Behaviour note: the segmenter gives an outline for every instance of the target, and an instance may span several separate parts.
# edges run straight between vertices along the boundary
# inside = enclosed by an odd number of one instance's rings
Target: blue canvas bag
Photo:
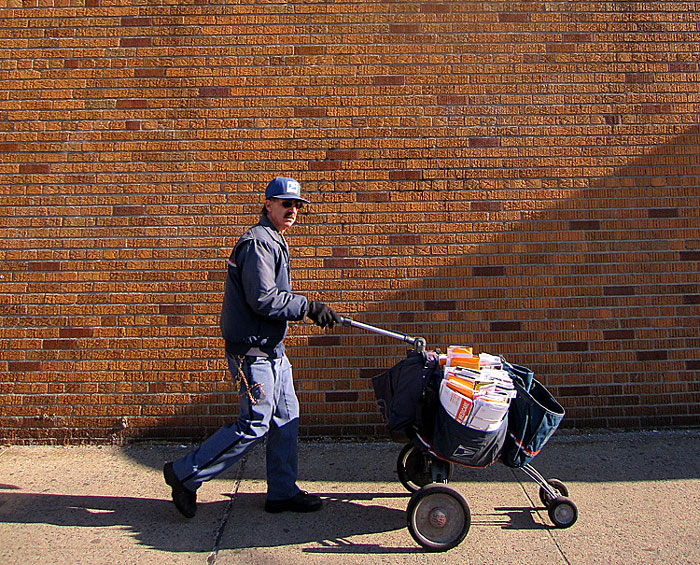
[[[511,402],[508,414],[508,430],[501,455],[502,462],[511,467],[521,467],[529,463],[541,450],[556,430],[565,415],[565,411],[544,386],[532,377],[528,387],[518,373],[509,371],[517,392],[516,397]]]
[[[523,366],[510,363],[503,359],[502,360],[503,369],[506,370],[514,381],[520,379],[522,386],[528,391],[530,390],[534,376],[534,372],[528,368]]]
[[[429,386],[440,374],[438,355],[432,351],[426,351],[419,353],[411,350],[405,359],[395,365],[390,369],[372,378],[372,384],[380,411],[387,423],[387,428],[393,441],[406,442],[412,435],[412,431],[415,426],[421,424],[423,407],[422,399]]]
[[[496,431],[488,432],[472,429],[458,422],[439,404],[437,411],[431,446],[435,453],[440,457],[454,461],[466,466],[480,468],[489,466],[497,460],[505,441],[507,432],[507,425],[505,421]]]

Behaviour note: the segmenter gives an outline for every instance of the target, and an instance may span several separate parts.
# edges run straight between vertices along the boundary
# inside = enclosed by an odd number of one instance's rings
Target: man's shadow
[[[407,531],[407,507],[411,494],[397,484],[388,489],[385,485],[397,482],[394,457],[401,446],[363,445],[363,457],[348,459],[348,453],[358,453],[342,444],[303,444],[300,448],[301,474],[307,483],[323,483],[322,492],[314,491],[324,499],[321,511],[308,514],[286,513],[271,515],[264,511],[265,493],[264,449],[256,448],[239,464],[225,471],[218,480],[206,485],[211,502],[201,499],[195,519],[187,520],[178,513],[169,497],[169,488],[163,483],[154,496],[65,494],[65,487],[61,494],[28,492],[12,484],[0,484],[0,524],[45,524],[62,527],[96,529],[117,527],[146,547],[174,553],[208,553],[215,549],[238,549],[309,544],[302,551],[326,554],[385,554],[421,552],[421,548],[412,542]],[[523,530],[548,527],[533,520],[534,507],[498,508],[486,512],[472,510],[475,523],[492,527]],[[155,447],[134,445],[123,449],[129,459],[151,470],[147,475],[161,481],[162,460],[175,458],[181,449],[174,447]],[[455,477],[460,483],[484,480],[497,483],[514,480],[511,471],[500,464],[484,470],[459,469]],[[382,541],[374,544],[368,536],[398,531],[406,535],[377,538]],[[85,477],[87,482],[100,481],[95,477]],[[464,485],[454,484],[454,488],[460,492]]]
[[[369,463],[361,463],[352,468],[338,459],[343,450],[342,445],[324,449],[317,446],[302,446],[300,463],[306,481],[326,481],[325,492],[314,491],[324,499],[321,511],[306,514],[286,513],[272,515],[265,512],[265,449],[259,445],[242,460],[206,486],[207,494],[199,499],[196,518],[189,520],[180,515],[170,499],[170,489],[162,481],[161,469],[164,462],[182,455],[182,447],[141,445],[124,447],[122,454],[142,468],[152,469],[144,475],[144,480],[155,480],[160,486],[145,495],[93,495],[71,494],[68,485],[53,493],[28,492],[19,485],[0,484],[0,524],[46,524],[66,528],[67,536],[72,529],[118,528],[145,547],[173,553],[209,553],[216,549],[239,549],[303,544],[331,548],[343,546],[346,553],[352,545],[341,540],[406,529],[406,508],[409,493],[370,484],[366,490],[348,484],[357,473],[372,476],[390,469],[378,449]],[[410,552],[420,549],[407,541],[406,547],[355,546],[356,552]],[[100,482],[100,477],[85,476],[86,483]],[[389,470],[382,480],[392,478]]]
[[[226,515],[233,495],[222,492],[223,500],[199,504],[197,517],[191,521],[182,518],[168,499],[111,496],[90,496],[16,492],[4,490],[0,492],[0,522],[24,524],[47,524],[72,528],[103,528],[118,527],[124,529],[142,545],[158,550],[172,552],[211,552],[215,546],[216,530]],[[264,493],[240,493],[235,495],[235,506],[230,514],[220,549],[267,547],[316,542],[324,542],[403,529],[406,524],[405,511],[387,506],[384,499],[399,496],[394,494],[360,494],[324,495],[324,507],[320,512],[307,514],[283,514],[272,518],[262,510],[265,497]],[[361,505],[358,501],[372,499],[376,502]]]

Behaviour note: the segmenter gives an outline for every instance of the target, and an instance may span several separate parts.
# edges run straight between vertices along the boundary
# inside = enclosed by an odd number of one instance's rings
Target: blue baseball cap
[[[292,200],[298,200],[307,203],[311,203],[300,196],[300,186],[298,182],[291,178],[281,177],[277,177],[268,184],[265,193],[265,198],[268,199],[274,198]]]

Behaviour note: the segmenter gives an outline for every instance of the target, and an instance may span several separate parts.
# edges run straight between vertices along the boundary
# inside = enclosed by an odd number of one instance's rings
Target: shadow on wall
[[[517,203],[502,199],[474,200],[463,216],[471,230],[500,228],[492,233],[480,232],[463,257],[446,265],[436,256],[414,261],[421,275],[409,281],[413,288],[395,292],[377,308],[351,314],[364,322],[427,338],[429,348],[472,343],[478,350],[501,354],[515,362],[530,366],[568,410],[563,426],[627,427],[698,424],[698,296],[700,292],[698,233],[700,138],[696,127],[686,134],[581,189],[541,189],[538,200]],[[373,436],[382,426],[369,381],[360,378],[374,375],[404,357],[406,344],[350,328],[337,328],[325,334],[303,335],[309,326],[292,327],[289,350],[302,403],[310,402],[303,383],[316,380],[321,372],[338,387],[326,392],[323,402],[339,401],[339,411],[361,412],[366,424],[354,426],[358,435]],[[237,414],[237,398],[230,379],[217,384],[217,393],[193,396],[193,404],[177,410],[175,417],[163,417],[160,426],[139,431],[139,438],[201,438]],[[302,434],[318,435],[319,427],[310,416],[302,416]],[[115,437],[130,436],[130,430],[116,430]],[[338,302],[333,304],[341,313],[349,305]],[[331,416],[319,418],[332,426]],[[507,212],[515,206],[516,216]]]
[[[427,338],[429,348],[474,344],[476,350],[502,354],[514,362],[529,366],[568,409],[567,423],[589,427],[634,427],[673,425],[696,425],[700,422],[698,308],[700,293],[700,160],[700,135],[697,126],[605,177],[592,180],[583,188],[546,187],[524,191],[537,194],[537,200],[513,201],[517,191],[494,190],[482,200],[473,200],[468,212],[459,213],[460,224],[476,243],[465,244],[465,255],[456,260],[434,256],[418,258],[411,289],[397,291],[377,309],[356,314],[357,320]],[[388,364],[385,357],[401,359],[404,345],[387,345],[388,338],[358,335],[358,330],[342,328],[336,336],[309,338],[309,343],[367,352],[347,360],[363,376],[372,376]],[[313,379],[313,369],[296,373],[302,378]],[[312,368],[332,371],[335,365]],[[418,236],[416,246],[428,244]]]
[[[349,311],[340,294],[333,306],[363,322],[427,338],[428,348],[445,348],[452,344],[474,345],[477,350],[505,355],[511,361],[531,367],[568,411],[562,426],[605,427],[640,427],[674,425],[696,425],[700,422],[698,310],[700,291],[700,250],[698,210],[700,206],[700,129],[695,128],[583,188],[540,187],[537,199],[516,202],[517,191],[498,190],[461,203],[469,209],[460,214],[458,237],[464,235],[465,254],[457,260],[440,256],[416,257],[402,290],[384,292],[385,298],[363,311]],[[308,325],[292,324],[288,345],[302,405],[316,402],[336,405],[320,417],[303,405],[301,435],[325,435],[329,429],[346,429],[349,435],[371,437],[384,427],[367,377],[373,376],[405,357],[406,343],[348,328],[337,328],[322,335]],[[192,405],[175,405],[175,414],[162,416],[156,426],[136,430],[117,424],[109,440],[202,438],[237,415],[237,394],[224,367],[222,350],[222,379],[210,394],[192,395]],[[350,425],[333,420],[346,412],[359,414],[359,420]],[[316,393],[319,374],[333,386],[330,390]],[[411,255],[415,248],[409,245],[401,256]],[[419,236],[414,245],[427,245]]]

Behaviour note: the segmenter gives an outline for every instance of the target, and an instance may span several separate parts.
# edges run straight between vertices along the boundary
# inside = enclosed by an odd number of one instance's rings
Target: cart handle
[[[341,322],[343,326],[349,327],[353,327],[366,330],[389,337],[401,340],[414,346],[416,352],[421,353],[425,351],[426,343],[425,338],[419,337],[412,337],[406,334],[376,327],[371,325],[356,321],[349,317],[341,317]]]

